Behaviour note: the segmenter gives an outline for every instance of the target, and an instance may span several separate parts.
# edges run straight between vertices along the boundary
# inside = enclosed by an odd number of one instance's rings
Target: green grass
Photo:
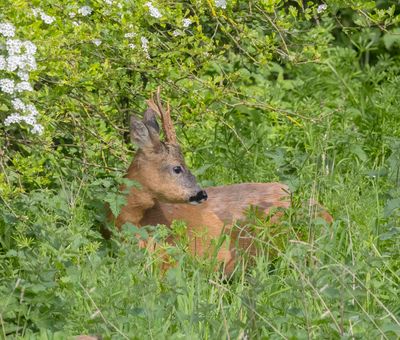
[[[186,338],[190,339],[249,338],[344,338],[395,339],[400,335],[399,312],[399,267],[398,218],[396,210],[390,210],[390,199],[385,201],[388,191],[387,179],[365,175],[367,169],[361,165],[345,173],[310,176],[309,172],[298,178],[300,185],[310,177],[312,185],[295,195],[301,197],[312,195],[325,203],[335,218],[333,225],[326,224],[293,210],[288,212],[282,223],[282,230],[290,230],[284,238],[275,243],[273,236],[259,236],[260,247],[265,250],[264,257],[260,255],[252,265],[239,264],[234,277],[227,281],[214,267],[212,261],[193,260],[181,249],[174,252],[179,264],[162,275],[153,257],[137,248],[135,238],[116,238],[109,242],[103,241],[96,230],[96,211],[87,203],[95,190],[91,177],[70,183],[61,180],[60,192],[45,190],[33,192],[14,201],[3,218],[3,234],[14,240],[17,246],[3,254],[0,269],[2,273],[0,312],[0,328],[4,338],[16,337],[49,339],[79,334],[100,334],[106,338]],[[272,228],[267,222],[259,221],[258,227]],[[7,244],[7,238],[2,236],[2,244]],[[13,231],[7,231],[7,226],[13,225]],[[268,254],[268,249],[274,250],[274,256]]]
[[[319,2],[304,8],[288,2],[262,7],[243,1],[229,2],[226,12],[194,1],[168,8],[159,5],[165,16],[161,23],[147,16],[147,7],[124,8],[125,19],[117,25],[121,17],[117,5],[109,9],[94,1],[94,12],[76,28],[69,17],[69,9],[46,2],[44,9],[59,20],[49,27],[24,14],[32,9],[29,1],[8,2],[0,14],[18,26],[18,39],[31,39],[38,44],[38,70],[31,74],[36,91],[29,98],[39,105],[45,134],[34,138],[22,126],[1,127],[0,144],[0,339],[65,339],[80,334],[97,334],[107,339],[400,339],[400,139],[399,108],[400,68],[397,9],[383,9],[384,1],[353,4],[353,9],[337,0],[327,1],[328,9],[322,14],[316,13]],[[137,247],[137,239],[128,233],[116,233],[110,241],[103,240],[98,230],[104,221],[104,202],[118,199],[117,188],[132,156],[125,118],[144,109],[144,100],[161,83],[164,97],[170,100],[177,133],[189,165],[203,186],[250,182],[287,182],[293,193],[294,207],[286,211],[279,225],[271,225],[267,218],[252,216],[259,254],[254,260],[244,256],[230,279],[215,269],[215,259],[192,258],[186,253],[184,237],[179,246],[168,249],[178,264],[163,274],[157,257]],[[131,50],[123,34],[131,31],[130,22],[138,23],[136,45],[140,36],[149,36],[151,59],[144,58],[142,49]],[[301,203],[311,198],[321,202],[335,219],[331,226],[314,217]],[[176,39],[168,22],[193,15],[192,33]],[[9,98],[0,97],[1,123],[8,114]],[[99,48],[90,41],[99,36],[104,40]],[[165,229],[157,228],[157,236],[165,235]],[[178,222],[172,232],[183,232]]]

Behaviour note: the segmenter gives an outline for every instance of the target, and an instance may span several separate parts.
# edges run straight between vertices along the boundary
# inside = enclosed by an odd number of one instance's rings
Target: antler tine
[[[165,136],[166,142],[173,144],[178,144],[177,142],[176,133],[172,121],[170,114],[170,107],[168,102],[167,105],[167,111],[163,108],[160,97],[160,88],[158,86],[154,101],[154,97],[146,101],[150,109],[156,112],[161,118],[162,126]]]
[[[159,109],[158,107],[154,101],[152,97],[151,99],[146,100],[147,105],[148,103],[149,108],[156,112],[158,115],[159,116],[161,117],[161,112],[160,114]]]
[[[164,110],[164,109],[161,102],[160,95],[160,87],[157,88],[156,97],[156,103],[155,103],[158,109],[157,111],[161,117],[162,124],[163,130],[165,134],[166,141],[172,144],[177,144],[177,139],[175,130],[170,114],[170,107],[168,101],[167,104],[167,110]],[[154,100],[153,103],[154,105]]]

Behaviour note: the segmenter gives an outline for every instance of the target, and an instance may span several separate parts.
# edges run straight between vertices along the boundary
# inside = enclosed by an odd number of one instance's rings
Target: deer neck
[[[124,177],[135,181],[142,186],[139,188],[135,186],[129,189],[129,192],[127,196],[127,203],[122,209],[116,223],[120,226],[127,222],[129,222],[137,226],[140,226],[140,222],[144,215],[146,211],[154,206],[156,202],[156,199],[152,193],[147,190],[145,186],[142,185],[142,179],[137,162],[133,161],[130,166],[127,175]]]

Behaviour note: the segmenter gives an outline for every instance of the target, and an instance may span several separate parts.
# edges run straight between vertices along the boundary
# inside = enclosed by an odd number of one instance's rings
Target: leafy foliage
[[[398,120],[400,73],[399,9],[397,1],[291,1],[275,0],[253,1],[222,1],[161,1],[150,4],[133,0],[49,1],[3,0],[0,6],[0,23],[9,23],[16,27],[15,38],[36,44],[36,69],[31,70],[29,80],[34,90],[21,93],[22,100],[35,104],[43,134],[32,134],[29,124],[4,124],[13,111],[11,94],[0,91],[0,332],[3,338],[62,338],[79,334],[100,334],[105,338],[330,338],[371,338],[394,339],[400,337],[399,270],[400,228],[400,127]],[[177,222],[172,231],[156,228],[160,241],[170,232],[183,236],[180,246],[167,249],[178,265],[162,275],[157,256],[139,249],[131,228],[105,242],[97,230],[104,221],[104,201],[117,211],[124,200],[116,189],[132,155],[127,128],[128,115],[142,113],[146,98],[161,84],[164,97],[170,101],[178,134],[188,162],[204,186],[249,181],[282,181],[290,185],[296,202],[310,197],[324,203],[335,219],[330,227],[295,206],[286,212],[281,226],[272,226],[268,220],[255,216],[254,228],[260,231],[257,239],[261,254],[254,259],[243,259],[230,281],[220,276],[212,259],[192,259],[185,251],[185,228]],[[0,69],[0,79],[17,79],[16,72]],[[0,34],[0,55],[5,55],[7,37]]]

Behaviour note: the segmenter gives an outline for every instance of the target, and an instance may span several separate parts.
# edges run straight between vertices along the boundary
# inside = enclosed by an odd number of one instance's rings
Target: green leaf
[[[385,33],[383,37],[383,41],[385,45],[385,46],[389,51],[394,46],[400,47],[400,28],[396,28],[391,31]]]
[[[123,206],[127,204],[127,200],[126,196],[119,193],[108,193],[104,200],[109,204],[110,209],[114,216],[118,216]]]
[[[394,199],[388,200],[384,208],[384,216],[387,217],[388,217],[393,214],[394,211],[399,209],[400,207],[400,198],[396,198]]]
[[[360,145],[355,144],[350,147],[350,152],[355,155],[362,161],[366,161],[368,158],[367,154],[364,151]]]

